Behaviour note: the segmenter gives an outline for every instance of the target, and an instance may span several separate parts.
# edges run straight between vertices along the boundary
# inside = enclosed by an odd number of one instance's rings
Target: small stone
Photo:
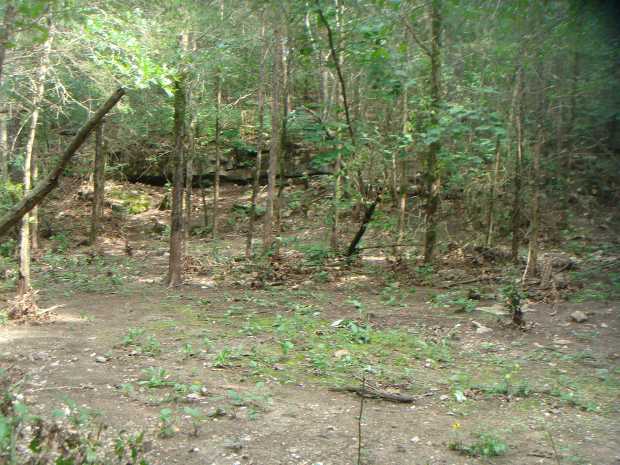
[[[553,344],[560,345],[566,345],[571,343],[571,341],[563,339],[557,339],[553,341]]]
[[[578,323],[582,323],[587,321],[588,317],[584,312],[580,311],[576,311],[570,314],[570,316],[572,320]]]
[[[334,352],[334,357],[338,359],[339,359],[346,356],[350,354],[350,352],[349,351],[345,349],[341,349]]]
[[[439,399],[441,400],[439,401],[447,401],[450,397],[447,395],[441,395]]]
[[[421,439],[417,436],[415,436],[409,440],[413,443],[418,443],[420,440]]]
[[[109,360],[106,357],[102,356],[97,356],[95,359],[96,362],[99,363],[105,363]]]
[[[244,447],[239,439],[228,439],[224,441],[223,448],[228,449],[236,451],[239,451]]]

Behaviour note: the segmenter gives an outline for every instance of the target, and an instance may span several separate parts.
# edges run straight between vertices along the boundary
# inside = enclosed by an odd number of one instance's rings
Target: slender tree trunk
[[[342,147],[340,143],[337,148],[337,156],[334,167],[334,189],[332,207],[332,217],[330,239],[330,246],[333,252],[337,253],[339,248],[338,240],[339,224],[339,215],[340,203],[342,195],[342,153],[341,155]]]
[[[514,123],[516,131],[516,154],[514,164],[514,180],[512,214],[512,259],[514,263],[518,263],[519,259],[519,248],[521,239],[520,228],[521,214],[522,178],[523,140],[524,140],[522,122],[523,114],[522,107],[523,79],[522,74],[522,70],[519,70],[516,77],[517,81],[517,102],[515,108]]]
[[[195,155],[195,145],[196,121],[195,117],[193,117],[190,123],[188,144],[185,171],[185,210],[184,243],[185,249],[184,253],[187,254],[187,247],[189,242],[191,231],[191,223],[193,207],[193,181],[194,171],[193,167]],[[188,102],[191,97],[188,96]]]
[[[107,153],[104,148],[103,136],[104,122],[102,121],[96,128],[94,171],[93,179],[94,181],[93,204],[91,221],[90,240],[90,245],[95,245],[97,241],[100,223],[103,216],[103,212],[105,189],[105,170]]]
[[[489,201],[487,213],[487,224],[485,242],[485,247],[491,247],[493,238],[494,222],[495,198],[496,194],[501,162],[501,145],[499,135],[496,141],[494,170],[493,171],[489,195]]]
[[[257,111],[258,115],[257,128],[257,144],[256,151],[257,153],[252,187],[251,204],[245,254],[248,259],[252,256],[252,247],[255,224],[257,219],[257,203],[258,193],[260,186],[260,178],[262,166],[263,137],[264,123],[264,96],[266,73],[266,63],[268,47],[265,40],[265,25],[264,20],[261,29],[261,42],[262,46],[261,59],[259,73],[259,83],[257,99]]]
[[[283,61],[284,57],[284,37],[281,24],[277,23],[274,27],[274,35],[275,41],[272,84],[271,121],[272,130],[271,135],[269,159],[267,204],[263,235],[263,245],[265,253],[273,249],[274,243],[274,214],[276,198],[276,176],[278,168],[278,161],[281,155],[282,150],[283,112],[283,82],[284,65]]]
[[[218,71],[216,86],[216,109],[215,132],[215,143],[216,159],[214,180],[213,201],[213,213],[212,236],[215,241],[217,238],[217,229],[220,189],[221,152],[220,143],[221,106],[222,98],[222,82],[221,75]]]
[[[6,0],[4,11],[3,23],[0,30],[0,86],[2,85],[3,69],[6,53],[6,46],[10,39],[13,27],[16,10],[12,0]]]
[[[185,121],[186,106],[185,93],[185,79],[183,75],[175,81],[174,118],[174,128],[175,142],[173,155],[174,159],[173,189],[172,194],[171,223],[169,265],[168,273],[165,284],[171,287],[180,285],[183,278],[183,253],[184,231],[183,211],[184,173],[184,143]]]
[[[397,238],[396,242],[398,246],[404,241],[406,220],[407,194],[407,163],[406,154],[403,154],[398,162],[399,174],[399,185],[398,192],[399,196],[398,203],[398,213]],[[408,131],[408,91],[406,87],[403,92],[402,113],[402,131],[403,135],[406,135]],[[395,252],[395,255],[400,254],[400,250],[397,245]]]
[[[9,159],[9,139],[8,128],[9,116],[5,106],[1,101],[0,104],[0,181],[7,183],[9,179],[8,163]]]
[[[534,148],[533,153],[533,180],[532,178],[533,187],[531,211],[531,227],[528,251],[528,255],[526,268],[524,272],[523,279],[535,277],[538,271],[537,267],[539,234],[540,222],[540,154],[542,146],[544,142],[544,138],[541,128],[539,139]]]
[[[430,144],[426,159],[426,192],[427,196],[426,215],[426,225],[424,249],[424,263],[431,263],[434,257],[434,253],[437,237],[437,230],[438,226],[436,217],[440,200],[440,181],[438,161],[438,155],[441,149],[441,143],[439,139]],[[439,0],[433,0],[431,8],[431,49],[430,53],[431,69],[431,111],[430,124],[432,128],[439,128],[439,115],[441,103],[441,36],[442,20]]]
[[[31,193],[32,185],[37,178],[33,178],[33,173],[36,177],[36,160],[34,150],[41,103],[43,99],[45,88],[45,81],[49,65],[49,58],[53,36],[51,29],[48,38],[44,44],[40,63],[34,83],[34,89],[32,102],[33,106],[30,122],[30,126],[24,155],[23,176],[23,188],[25,198]],[[31,250],[37,246],[36,241],[32,242],[32,233],[31,224],[37,219],[37,207],[35,206],[30,213],[23,217],[20,234],[20,252],[18,290],[21,296],[31,290],[31,275],[30,271],[31,259]]]

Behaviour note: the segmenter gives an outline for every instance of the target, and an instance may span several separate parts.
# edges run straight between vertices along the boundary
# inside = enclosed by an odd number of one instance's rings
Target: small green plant
[[[371,341],[371,333],[372,331],[369,325],[360,326],[354,321],[347,321],[346,328],[349,332],[351,341],[358,344],[369,344]]]
[[[186,342],[182,347],[181,351],[186,359],[194,356],[198,353],[197,352],[194,348],[191,342]]]
[[[513,324],[517,326],[521,327],[525,324],[521,307],[522,303],[526,296],[522,289],[518,280],[514,280],[501,289],[502,295],[504,296],[506,308],[509,310]]]
[[[160,388],[168,386],[174,385],[174,382],[170,380],[170,374],[163,368],[148,367],[150,368],[143,369],[142,372],[146,379],[139,381],[138,380],[138,384],[150,388]]]
[[[487,458],[499,456],[504,454],[508,451],[508,446],[505,441],[494,433],[484,432],[476,433],[476,440],[469,444],[467,444],[461,440],[457,433],[457,439],[449,443],[449,448],[462,454],[472,457],[482,457]],[[456,422],[453,425],[453,429],[457,432],[461,425]]]
[[[447,308],[450,307],[454,307],[457,312],[465,312],[470,313],[476,310],[477,305],[476,301],[466,297],[457,292],[448,292],[450,293],[439,294],[435,295],[432,300],[435,306]]]
[[[168,438],[172,437],[177,433],[177,429],[174,423],[173,411],[169,408],[165,408],[160,410],[159,419],[159,436],[162,438]]]
[[[382,302],[386,305],[393,306],[403,306],[406,297],[406,293],[400,286],[399,282],[393,282],[384,287],[381,293],[381,298]]]
[[[148,335],[145,342],[141,347],[142,353],[149,355],[155,356],[161,354],[161,345],[157,339],[153,335]]]
[[[188,407],[184,407],[183,411],[186,415],[190,417],[192,425],[192,429],[191,436],[198,437],[200,431],[201,423],[205,420],[205,416],[202,411],[196,408]]]
[[[284,356],[286,357],[290,351],[291,350],[295,347],[293,343],[289,340],[282,340],[280,343],[280,347]]]
[[[232,350],[228,348],[224,348],[224,349],[217,353],[213,362],[213,366],[217,368],[223,368],[229,366],[232,356]]]
[[[143,328],[130,328],[127,333],[122,342],[122,346],[127,346],[136,345],[139,339],[144,335],[145,331]]]

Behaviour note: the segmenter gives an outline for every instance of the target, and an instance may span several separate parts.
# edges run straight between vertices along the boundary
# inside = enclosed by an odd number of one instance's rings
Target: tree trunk
[[[185,169],[185,209],[184,242],[185,249],[183,254],[187,254],[187,246],[190,238],[191,230],[191,222],[193,206],[193,188],[192,184],[193,180],[193,166],[195,155],[195,143],[196,121],[194,116],[190,124],[188,146]],[[191,97],[188,96],[189,101]]]
[[[174,119],[174,128],[175,142],[173,155],[174,159],[173,189],[172,194],[171,223],[169,265],[168,274],[165,282],[167,286],[173,287],[181,284],[183,277],[183,252],[184,232],[183,209],[184,175],[184,144],[185,122],[186,105],[185,94],[185,77],[183,76],[175,80]]]
[[[439,207],[440,181],[438,162],[437,158],[441,148],[441,143],[438,139],[430,144],[426,159],[426,188],[427,200],[425,221],[426,225],[424,249],[424,263],[432,263],[437,237],[437,220],[436,215]],[[441,104],[441,90],[440,86],[441,70],[441,36],[442,20],[439,0],[433,0],[431,10],[431,48],[430,52],[431,72],[431,105],[430,128],[439,129],[439,115]]]
[[[501,157],[501,145],[499,136],[498,135],[496,142],[494,170],[491,181],[489,196],[489,201],[487,213],[487,224],[485,242],[485,247],[491,247],[493,238],[494,222],[495,198],[499,176]]]
[[[91,221],[90,244],[95,245],[97,241],[100,223],[103,216],[103,212],[105,189],[105,170],[107,153],[104,148],[103,135],[104,122],[102,121],[96,128],[95,154],[94,167],[94,175],[93,204]]]
[[[36,161],[34,150],[41,103],[43,99],[45,88],[45,81],[49,65],[49,58],[53,36],[51,29],[48,38],[44,44],[40,63],[34,84],[32,103],[33,107],[30,122],[30,126],[24,155],[23,170],[23,188],[25,198],[31,193],[32,181],[37,179],[32,176],[36,174]],[[20,234],[19,276],[18,285],[18,291],[21,296],[31,290],[31,275],[30,271],[31,259],[31,249],[36,249],[37,243],[32,236],[31,224],[36,221],[37,209],[35,205],[31,212],[23,217]]]
[[[6,46],[11,36],[16,11],[12,0],[6,0],[2,27],[0,30],[0,88],[2,84],[3,68],[6,54]]]
[[[257,203],[258,193],[260,186],[260,177],[262,166],[263,136],[264,124],[264,96],[266,73],[266,63],[268,47],[265,40],[265,25],[263,20],[261,31],[261,42],[262,46],[261,59],[259,73],[259,83],[257,99],[258,114],[257,131],[257,145],[256,149],[257,153],[252,187],[251,204],[245,254],[248,259],[252,256],[252,248],[254,229],[257,218]]]
[[[523,78],[522,76],[523,70],[518,70],[516,80],[517,102],[515,108],[514,123],[516,131],[516,147],[517,149],[514,164],[514,183],[512,213],[512,239],[511,250],[512,260],[516,265],[519,261],[520,231],[520,224],[521,216],[520,212],[521,204],[522,177],[521,170],[523,154],[523,146],[522,107]]]
[[[3,102],[0,102],[0,181],[6,183],[9,179],[8,165],[9,157],[9,140],[8,129],[9,115]]]
[[[357,232],[349,246],[347,250],[346,256],[350,257],[355,254],[358,250],[358,246],[363,236],[366,231],[367,227],[371,220],[377,205],[380,200],[380,196],[377,197],[369,206],[365,207],[365,212],[360,226]]]
[[[273,249],[274,243],[274,217],[276,197],[276,178],[278,167],[278,161],[281,155],[282,149],[283,115],[283,82],[284,65],[283,61],[284,57],[284,37],[281,24],[275,24],[274,36],[275,42],[272,82],[271,123],[272,128],[269,157],[267,206],[265,216],[263,245],[265,253]]]
[[[532,181],[533,185],[533,189],[531,211],[531,227],[528,252],[527,264],[524,272],[523,279],[535,277],[538,271],[537,266],[540,218],[540,154],[542,146],[544,142],[544,137],[541,129],[541,134],[538,141],[533,150],[533,177]]]
[[[221,120],[220,122],[221,115],[220,115],[222,96],[222,84],[221,75],[218,71],[216,86],[216,109],[215,132],[215,145],[216,159],[214,180],[213,201],[213,213],[212,234],[213,240],[217,240],[218,203],[219,205],[220,185],[221,155],[220,140],[220,128]]]
[[[339,220],[340,201],[342,194],[342,157],[341,153],[343,145],[339,144],[337,150],[337,156],[334,168],[334,189],[332,207],[332,220],[330,238],[330,247],[334,253],[338,253],[338,242]]]

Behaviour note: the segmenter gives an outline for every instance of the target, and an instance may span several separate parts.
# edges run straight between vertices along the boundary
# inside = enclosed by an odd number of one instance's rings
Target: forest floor
[[[363,464],[620,464],[620,249],[612,233],[594,238],[586,231],[573,233],[566,247],[576,261],[576,269],[565,273],[570,283],[562,293],[543,294],[525,303],[527,331],[508,326],[497,279],[510,266],[504,263],[450,266],[448,253],[439,270],[420,267],[397,271],[384,257],[365,254],[352,265],[332,260],[311,243],[324,233],[319,213],[306,222],[293,214],[284,216],[289,240],[282,258],[273,268],[244,261],[244,237],[223,223],[220,241],[193,237],[188,246],[187,284],[170,290],[160,284],[167,268],[167,244],[157,226],[169,214],[153,208],[131,216],[124,227],[110,209],[103,242],[98,251],[77,245],[87,232],[89,204],[74,195],[63,204],[56,201],[47,208],[61,213],[53,220],[55,233],[36,259],[35,281],[41,308],[55,306],[52,317],[42,322],[0,325],[0,367],[12,367],[25,375],[24,395],[34,412],[46,416],[71,399],[79,406],[99,411],[111,437],[120,430],[145,431],[149,447],[148,460],[154,464],[352,465],[357,463],[361,397],[344,389],[370,385],[382,391],[412,396],[413,403],[395,403],[380,399],[364,399],[361,425]],[[225,220],[246,190],[226,186],[221,217]],[[150,206],[156,205],[163,194],[155,188],[135,187],[138,197],[148,194]],[[579,309],[588,320],[579,324],[570,317]],[[7,281],[0,296],[9,299],[13,292]]]

